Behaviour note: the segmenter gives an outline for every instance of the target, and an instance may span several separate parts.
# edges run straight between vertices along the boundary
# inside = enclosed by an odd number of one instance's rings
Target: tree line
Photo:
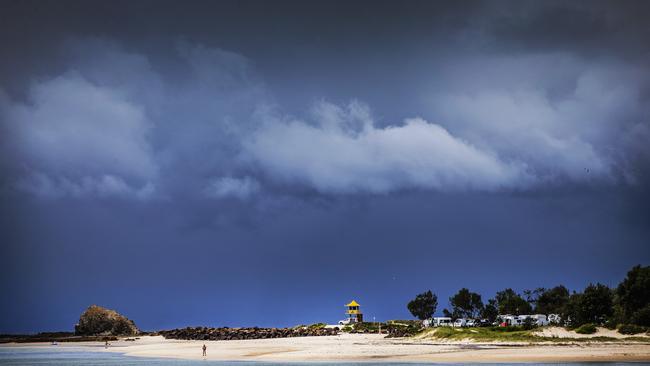
[[[532,290],[525,290],[521,294],[509,288],[497,292],[495,296],[484,303],[480,294],[463,288],[449,298],[449,308],[443,309],[443,314],[454,319],[461,318],[480,318],[494,322],[498,315],[547,314],[560,314],[562,324],[573,327],[590,323],[613,327],[619,324],[633,324],[650,328],[650,267],[637,265],[628,272],[626,277],[615,289],[599,283],[590,284],[581,292],[570,292],[565,286],[559,285],[552,288],[539,288]],[[438,296],[430,290],[416,296],[407,306],[412,315],[421,320],[431,318],[438,308]]]

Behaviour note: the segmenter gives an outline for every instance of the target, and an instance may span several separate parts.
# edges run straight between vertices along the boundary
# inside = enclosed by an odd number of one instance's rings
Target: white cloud
[[[322,101],[314,110],[316,125],[297,120],[283,121],[268,117],[265,125],[243,143],[246,157],[258,164],[271,176],[280,182],[307,184],[322,192],[368,192],[382,193],[407,188],[421,188],[448,191],[468,189],[494,190],[526,184],[527,178],[522,165],[504,162],[490,151],[479,149],[451,135],[442,127],[419,118],[409,119],[402,125],[383,128],[375,127],[367,108],[356,102],[344,109]]]
[[[244,200],[249,198],[260,191],[260,184],[253,178],[246,176],[242,178],[226,177],[215,178],[211,181],[205,189],[204,192],[208,197],[217,198],[225,198],[232,197]]]
[[[648,82],[647,72],[627,64],[595,61],[589,62],[561,54],[550,55],[488,59],[481,62],[458,63],[448,70],[446,83],[455,86],[453,91],[442,90],[430,95],[427,101],[431,109],[431,114],[453,134],[470,142],[476,146],[497,152],[502,159],[516,160],[526,164],[530,173],[539,181],[553,184],[599,182],[635,181],[626,161],[630,156],[644,151],[626,137],[650,121],[643,99],[643,91]]]
[[[130,195],[143,198],[152,194],[152,181],[157,174],[157,168],[147,137],[151,127],[142,108],[129,102],[118,91],[105,87],[94,85],[76,73],[72,72],[34,85],[30,91],[28,103],[10,103],[5,111],[6,127],[11,137],[9,142],[21,160],[20,167],[27,172],[18,186],[40,195],[51,196],[70,195],[74,196],[93,195],[107,196],[116,195]]]
[[[156,71],[146,54],[128,52],[117,43],[99,38],[82,38],[68,41],[63,45],[64,62],[69,71],[52,78],[38,81],[27,91],[25,101],[10,100],[0,89],[0,129],[7,132],[3,137],[1,163],[11,167],[13,186],[40,196],[112,196],[157,197],[176,192],[187,192],[206,185],[205,177],[213,175],[215,171],[234,170],[242,136],[253,128],[249,118],[255,107],[265,101],[265,91],[252,72],[249,61],[240,54],[179,41],[175,50],[182,66],[168,75]]]
[[[70,179],[64,176],[53,177],[39,172],[36,172],[23,178],[17,184],[18,188],[40,197],[52,199],[66,196],[78,198],[89,197],[93,197],[112,198],[116,197],[127,198],[134,198],[142,200],[146,200],[152,197],[155,193],[155,188],[153,184],[149,182],[140,187],[136,187],[129,185],[119,177],[109,175],[105,175],[97,177],[87,176]]]
[[[643,92],[649,83],[647,71],[615,62],[590,62],[561,54],[531,55],[512,57],[477,57],[443,65],[420,110],[398,110],[406,117],[424,114],[427,118],[410,118],[392,125],[376,124],[367,105],[354,101],[345,107],[325,102],[315,103],[308,118],[296,119],[274,112],[272,98],[252,70],[250,60],[233,52],[179,42],[176,51],[183,66],[168,74],[159,73],[145,54],[127,52],[115,43],[99,39],[84,39],[66,44],[70,71],[36,83],[27,92],[27,101],[12,101],[0,91],[0,106],[3,143],[0,163],[10,167],[12,182],[21,189],[44,197],[87,196],[147,198],[197,192],[211,197],[249,199],[262,189],[256,176],[260,171],[274,183],[303,186],[327,193],[390,192],[405,189],[429,189],[437,191],[531,189],[544,185],[633,182],[641,181],[650,155],[646,138],[650,123]],[[227,177],[213,178],[216,172],[239,172],[244,178]],[[415,86],[413,95],[425,94]]]
[[[565,120],[561,117],[563,112],[559,111],[537,95],[515,95],[484,93],[473,97],[463,96],[447,96],[436,101],[444,108],[447,123],[453,125],[457,134],[479,146],[489,147],[504,156],[524,162],[533,170],[537,178],[543,180],[551,180],[559,178],[567,178],[571,180],[585,180],[591,177],[606,178],[611,176],[611,161],[606,157],[598,153],[593,145],[579,135],[571,134],[565,131],[569,127],[562,124]]]

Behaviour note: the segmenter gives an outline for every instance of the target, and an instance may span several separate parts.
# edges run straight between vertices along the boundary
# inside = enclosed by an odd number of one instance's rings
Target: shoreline
[[[84,351],[103,353],[116,353],[131,357],[147,358],[193,360],[205,360],[229,362],[276,362],[289,363],[312,362],[348,363],[352,362],[375,363],[506,363],[541,362],[650,362],[650,343],[634,342],[570,342],[558,344],[498,343],[464,341],[442,342],[428,339],[394,338],[386,339],[382,335],[370,334],[344,334],[336,336],[325,336],[245,340],[209,341],[167,340],[160,336],[145,336],[134,342],[116,341],[106,350],[102,342],[82,342],[71,344],[60,344],[56,346],[40,343],[2,344],[0,348],[80,349]],[[207,347],[207,357],[201,357],[201,347],[205,343]]]

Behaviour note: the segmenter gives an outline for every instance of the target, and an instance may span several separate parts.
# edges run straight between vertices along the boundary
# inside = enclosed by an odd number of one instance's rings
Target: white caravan
[[[341,320],[337,323],[340,325],[350,325],[352,322],[352,318],[346,318],[348,319]]]
[[[454,327],[465,327],[467,323],[467,319],[463,318],[459,318],[455,320],[453,324]]]
[[[559,325],[561,324],[561,316],[558,314],[549,314],[548,317],[548,321],[550,324]]]
[[[521,322],[521,326],[525,323],[527,319],[531,319],[534,324],[538,326],[545,326],[549,324],[549,322],[546,315],[542,314],[535,314],[533,315],[519,315],[518,317]]]
[[[423,324],[426,327],[435,327],[448,326],[452,326],[452,319],[449,317],[434,317],[424,321]]]
[[[509,326],[520,326],[524,325],[527,319],[531,319],[534,324],[538,326],[545,326],[549,324],[549,321],[546,315],[542,314],[536,314],[532,315],[521,315],[517,316],[513,315],[501,315],[497,318],[501,319],[500,324],[504,323]]]
[[[499,315],[498,317],[499,321],[499,324],[502,325],[504,324],[508,326],[518,326],[523,324],[523,320],[519,319],[519,317],[514,315]]]
[[[534,319],[537,326],[545,326],[549,325],[549,321],[546,315],[542,314],[535,314],[533,315],[527,316],[530,317]]]

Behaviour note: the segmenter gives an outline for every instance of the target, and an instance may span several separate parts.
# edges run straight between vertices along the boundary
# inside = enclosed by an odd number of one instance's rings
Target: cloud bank
[[[320,102],[314,110],[316,125],[294,120],[287,121],[269,120],[249,138],[244,143],[245,154],[253,161],[257,163],[272,177],[280,182],[305,184],[322,192],[343,193],[364,192],[381,193],[412,188],[432,189],[444,191],[473,189],[494,190],[516,187],[525,184],[526,176],[522,166],[502,162],[493,152],[478,149],[467,142],[453,136],[442,127],[419,118],[407,119],[402,125],[377,128],[369,113],[368,108],[358,103],[352,103],[345,109],[329,103]]]
[[[82,196],[90,195],[111,196],[132,196],[145,198],[152,194],[157,173],[157,164],[147,137],[152,127],[142,107],[128,101],[120,91],[94,85],[77,73],[71,72],[34,85],[29,92],[29,100],[25,103],[10,103],[3,112],[11,138],[8,142],[24,173],[19,179],[17,186],[37,195],[52,197],[63,195]]]
[[[259,192],[260,186],[256,180],[247,176],[242,178],[224,177],[217,178],[209,182],[209,183],[205,190],[206,196],[216,198],[225,198],[232,197],[244,200]]]
[[[249,59],[231,51],[180,41],[167,57],[178,65],[173,72],[161,72],[153,56],[127,51],[114,41],[99,39],[79,39],[63,43],[66,57],[61,73],[34,81],[23,99],[2,96],[3,166],[12,173],[5,180],[15,189],[42,197],[125,197],[145,199],[193,196],[214,199],[236,198],[244,202],[263,193],[299,187],[325,194],[385,193],[413,189],[445,192],[531,190],[577,184],[637,184],[644,176],[650,154],[647,139],[650,133],[646,94],[650,83],[647,69],[620,61],[602,60],[591,61],[557,52],[515,57],[484,56],[445,65],[437,82],[420,95],[427,108],[405,112],[402,122],[374,118],[371,106],[355,100],[347,104],[318,101],[297,111],[288,111],[278,104]]]
[[[471,73],[455,78],[458,90],[436,93],[428,98],[432,111],[453,133],[481,147],[491,148],[504,158],[518,160],[527,164],[540,184],[551,184],[599,182],[611,183],[624,182],[633,184],[637,181],[639,157],[647,154],[648,149],[632,142],[639,134],[644,135],[650,123],[645,94],[650,83],[646,69],[618,62],[588,62],[562,53],[539,56],[486,58],[479,66],[476,62],[461,63],[456,70],[449,70],[450,74],[456,76],[463,70],[480,70],[481,75]],[[503,68],[509,70],[506,81],[500,80]]]

